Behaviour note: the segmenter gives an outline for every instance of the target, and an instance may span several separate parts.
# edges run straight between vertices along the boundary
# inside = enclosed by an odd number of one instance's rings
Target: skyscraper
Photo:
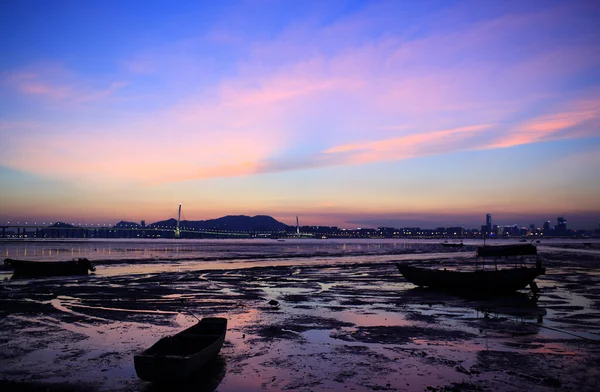
[[[486,214],[486,224],[487,232],[489,235],[492,231],[492,217],[490,213]]]
[[[556,226],[557,233],[563,234],[567,232],[567,222],[565,218],[561,216],[557,218],[557,228]]]

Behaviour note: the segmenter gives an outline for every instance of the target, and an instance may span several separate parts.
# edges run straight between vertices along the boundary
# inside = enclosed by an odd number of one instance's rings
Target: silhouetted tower
[[[492,231],[492,217],[490,213],[486,214],[486,226],[487,232],[489,235]]]
[[[181,209],[182,205],[180,202],[178,212],[178,217],[176,226],[174,235],[176,239],[180,237],[180,225]]]
[[[296,235],[299,236],[300,236],[299,225],[298,216],[296,216]]]

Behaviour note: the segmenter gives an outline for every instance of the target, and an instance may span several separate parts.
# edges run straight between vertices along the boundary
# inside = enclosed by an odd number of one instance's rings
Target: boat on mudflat
[[[537,249],[532,245],[507,245],[505,246],[489,246],[479,247],[477,252],[478,258],[495,257],[494,266],[486,269],[484,262],[477,262],[473,270],[468,271],[456,270],[437,269],[414,266],[404,263],[396,263],[398,270],[406,280],[418,286],[441,291],[470,295],[499,295],[511,293],[529,286],[537,292],[537,286],[534,281],[537,276],[545,274],[545,269],[542,265],[540,260],[536,261],[535,267],[528,267],[523,264],[521,258],[521,265],[510,268],[499,268],[496,259],[502,257],[511,257],[537,255]]]
[[[143,380],[157,382],[180,382],[194,378],[207,363],[217,356],[224,342],[227,326],[227,319],[215,317],[213,318],[204,318],[191,327],[184,330],[175,335],[162,338],[149,348],[134,356],[134,364],[137,376]]]
[[[440,244],[445,247],[451,247],[453,248],[458,247],[462,247],[465,245],[462,242],[458,243],[451,243],[445,242]]]
[[[95,271],[95,268],[87,258],[79,258],[78,260],[60,261],[40,261],[18,260],[8,258],[4,260],[4,264],[14,269],[14,277],[31,277],[54,276],[87,275],[89,271]]]

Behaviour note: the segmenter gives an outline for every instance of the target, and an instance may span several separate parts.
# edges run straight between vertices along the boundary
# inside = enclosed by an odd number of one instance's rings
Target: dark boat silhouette
[[[538,259],[534,268],[523,265],[521,259],[521,265],[513,268],[503,268],[499,269],[496,260],[502,257],[512,257],[537,255],[536,246],[528,245],[489,246],[479,247],[477,251],[477,258],[494,257],[494,268],[485,269],[484,262],[476,263],[474,270],[468,271],[423,268],[403,263],[396,264],[399,271],[407,281],[421,287],[453,293],[472,295],[501,295],[514,292],[530,286],[534,290],[538,290],[534,280],[537,276],[545,274],[545,269]]]
[[[462,247],[465,245],[462,242],[458,243],[451,243],[445,242],[441,244],[441,245],[445,247]]]
[[[87,275],[89,271],[95,271],[95,268],[87,258],[79,258],[78,260],[60,261],[39,261],[17,260],[6,258],[4,264],[14,269],[14,277],[31,277],[54,276]]]
[[[161,338],[158,342],[134,357],[135,370],[139,378],[147,381],[162,382],[183,382],[191,379],[210,361],[217,356],[224,342],[227,326],[227,318],[204,318],[195,325],[182,331],[175,335]]]

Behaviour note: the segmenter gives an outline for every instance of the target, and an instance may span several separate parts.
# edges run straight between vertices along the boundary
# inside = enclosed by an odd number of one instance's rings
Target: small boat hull
[[[452,271],[422,268],[398,263],[397,268],[407,281],[419,286],[442,291],[454,293],[471,294],[482,294],[491,295],[512,293],[518,290],[524,289],[533,282],[536,277],[545,273],[545,268],[512,268],[497,270],[477,270],[468,272],[460,271]]]
[[[95,268],[88,259],[84,258],[68,261],[37,261],[17,260],[6,258],[4,263],[14,269],[14,277],[33,277],[56,276],[87,275],[89,271],[95,271]]]
[[[442,243],[441,245],[445,247],[456,248],[460,248],[464,246],[465,245],[461,242],[462,243]]]
[[[220,351],[226,335],[227,319],[223,318],[204,318],[193,326],[173,336],[161,338],[157,343],[141,353],[134,356],[134,362],[136,373],[142,380],[157,382],[180,382],[194,378],[208,362],[215,358]]]

